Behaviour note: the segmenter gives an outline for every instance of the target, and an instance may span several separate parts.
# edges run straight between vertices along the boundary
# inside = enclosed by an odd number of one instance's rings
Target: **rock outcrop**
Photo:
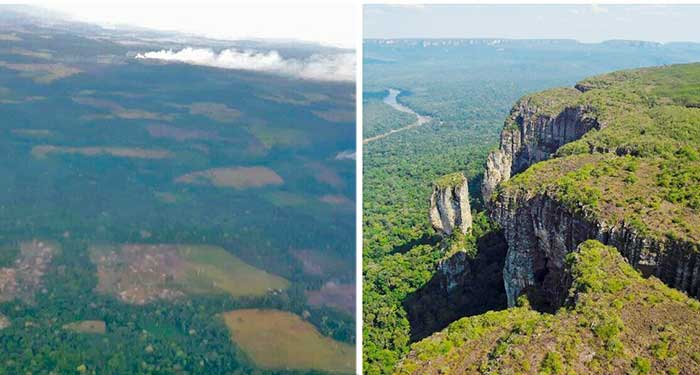
[[[468,375],[501,374],[700,374],[700,363],[695,360],[699,349],[700,303],[664,285],[656,278],[644,278],[623,259],[615,248],[605,246],[596,241],[585,241],[568,257],[566,273],[571,275],[565,308],[551,314],[535,311],[523,300],[520,306],[463,318],[451,324],[447,328],[412,346],[411,351],[401,362],[394,374],[401,375],[425,375],[462,374]]]
[[[491,232],[479,238],[476,244],[477,248],[476,255],[461,250],[447,255],[438,264],[433,278],[407,297],[403,303],[411,329],[411,341],[419,340],[445,327],[460,317],[478,315],[489,311],[505,309],[507,305],[502,273],[507,246],[501,232]]]
[[[429,213],[430,223],[437,232],[444,236],[449,236],[456,231],[466,234],[472,226],[472,220],[467,180],[465,176],[461,173],[454,173],[442,177],[434,183],[433,191],[430,197],[430,208]]]
[[[693,226],[685,226],[679,231],[670,230],[668,224],[662,232],[644,222],[659,224],[684,221],[677,216],[690,210],[687,206],[678,205],[664,210],[673,213],[665,216],[657,209],[648,210],[646,215],[657,215],[653,221],[631,209],[635,200],[652,198],[671,206],[677,203],[663,199],[657,182],[638,182],[623,181],[623,168],[597,165],[597,175],[611,173],[601,188],[617,195],[613,198],[602,197],[607,206],[594,212],[578,209],[571,205],[581,205],[588,191],[597,190],[597,186],[584,187],[573,184],[568,187],[568,193],[562,193],[557,184],[568,172],[563,172],[542,185],[535,182],[547,178],[555,169],[537,169],[517,184],[513,184],[517,175],[536,163],[552,158],[562,146],[580,139],[589,131],[598,129],[597,138],[578,148],[582,151],[556,165],[573,164],[591,154],[608,154],[608,160],[628,154],[636,155],[633,162],[647,166],[649,173],[658,173],[653,160],[653,140],[644,139],[647,128],[621,136],[613,131],[632,113],[646,120],[652,130],[658,120],[666,127],[683,125],[670,125],[655,117],[652,104],[647,112],[646,103],[630,91],[623,100],[618,92],[606,93],[610,86],[619,84],[624,75],[614,75],[610,82],[604,79],[588,84],[579,84],[576,89],[555,89],[521,99],[513,108],[502,132],[500,148],[488,156],[482,189],[489,216],[503,228],[508,247],[503,274],[509,306],[514,306],[518,295],[527,294],[533,304],[544,310],[552,310],[561,306],[566,295],[565,256],[583,242],[592,239],[616,247],[632,266],[648,275],[655,275],[667,284],[696,297],[700,296],[700,246],[696,235],[688,236]],[[634,196],[627,184],[636,184],[635,189],[645,189],[656,197]],[[643,153],[634,150],[641,144],[645,148]],[[609,133],[617,138],[607,138]],[[628,148],[636,152],[624,152]],[[569,194],[566,200],[561,194]],[[571,174],[582,168],[576,167]],[[511,184],[502,184],[512,179]]]
[[[466,317],[412,346],[412,351],[402,361],[396,374],[482,373],[484,368],[493,373],[689,373],[700,373],[695,357],[700,347],[687,337],[697,331],[700,302],[687,296],[700,297],[700,109],[700,95],[688,93],[700,86],[700,63],[619,72],[590,78],[571,89],[556,89],[525,97],[514,107],[502,131],[500,148],[488,157],[482,190],[489,217],[499,225],[508,248],[497,264],[503,264],[503,287],[509,309],[469,316],[466,290],[482,267],[458,253],[439,262],[436,278],[442,305],[432,303],[438,299],[417,295],[422,308],[407,311],[412,326],[423,317],[433,324],[446,303],[464,309]],[[490,253],[480,247],[477,256]],[[672,344],[673,356],[666,355]]]
[[[518,296],[522,294],[530,295],[532,304],[543,310],[554,310],[562,304],[567,294],[564,262],[566,255],[584,241],[594,239],[617,248],[632,266],[644,274],[656,276],[668,285],[684,291],[693,296],[700,296],[700,255],[696,244],[671,238],[653,239],[642,234],[632,225],[624,221],[611,225],[572,212],[561,203],[545,194],[532,197],[521,195],[510,196],[502,195],[493,203],[491,215],[503,228],[508,247],[504,269],[504,281],[509,306],[513,306]]]
[[[576,99],[580,92],[574,89],[553,89],[540,94],[526,97],[517,102],[505,122],[501,135],[499,149],[491,152],[488,156],[482,184],[482,194],[484,201],[488,204],[498,184],[508,180],[513,175],[521,172],[533,164],[551,157],[562,145],[578,139],[592,129],[599,129],[600,125],[592,108],[588,106],[577,104]],[[557,111],[556,107],[562,108]]]

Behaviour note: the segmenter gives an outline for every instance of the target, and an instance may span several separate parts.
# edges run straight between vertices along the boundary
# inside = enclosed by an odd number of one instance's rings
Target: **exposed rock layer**
[[[449,236],[456,230],[464,234],[472,227],[472,220],[467,180],[461,173],[455,174],[443,177],[440,181],[435,183],[430,199],[430,205],[429,216],[431,224],[436,231],[445,236]]]
[[[613,226],[573,213],[559,202],[545,195],[528,196],[521,194],[510,196],[503,194],[492,205],[491,215],[503,228],[508,247],[504,269],[504,279],[509,306],[514,305],[516,298],[524,292],[534,297],[533,305],[539,303],[539,308],[547,310],[556,308],[562,304],[567,293],[564,270],[564,259],[567,254],[587,239],[596,239],[605,244],[616,247],[632,266],[647,274],[653,274],[670,286],[683,290],[695,297],[700,296],[700,262],[695,244],[670,238],[658,239],[647,238],[623,220]]]
[[[503,260],[508,249],[501,232],[492,232],[480,238],[477,243],[478,250],[475,259],[464,251],[457,251],[438,262],[437,271],[429,282],[407,297],[403,304],[411,327],[411,341],[419,340],[445,327],[450,323],[462,317],[481,314],[487,311],[504,309],[507,305],[503,282]]]
[[[694,296],[700,295],[700,265],[696,253],[697,245],[676,239],[652,237],[642,233],[624,221],[606,223],[601,220],[574,213],[562,203],[544,193],[510,192],[502,191],[494,195],[497,186],[536,163],[551,158],[561,146],[579,139],[590,130],[604,127],[596,117],[596,109],[589,105],[578,104],[577,97],[590,88],[578,86],[576,92],[567,91],[572,96],[563,100],[552,99],[552,91],[540,96],[530,96],[520,100],[512,110],[501,134],[500,148],[488,156],[482,189],[490,216],[502,226],[509,247],[504,268],[504,280],[509,305],[513,306],[517,297],[525,292],[545,309],[554,309],[561,305],[566,294],[563,270],[565,255],[586,239],[595,239],[618,248],[622,255],[636,268],[648,274],[654,274],[669,285],[685,291]],[[610,150],[592,149],[591,152],[610,152]]]
[[[646,279],[633,270],[614,248],[604,246],[596,241],[585,241],[569,259],[566,271],[571,277],[566,307],[552,314],[537,312],[526,305],[464,318],[452,323],[448,328],[413,346],[394,373],[398,375],[455,374],[475,375],[500,374],[700,374],[700,364],[692,358],[697,358],[700,303],[672,290],[654,278]]]
[[[488,155],[482,186],[482,193],[484,200],[488,203],[496,187],[500,183],[508,180],[513,175],[521,172],[533,164],[551,157],[562,145],[581,138],[584,134],[592,129],[599,129],[600,127],[593,110],[587,106],[574,105],[565,107],[560,113],[552,114],[544,109],[534,100],[529,97],[521,100],[515,105],[505,123],[501,136],[499,149],[492,152]]]

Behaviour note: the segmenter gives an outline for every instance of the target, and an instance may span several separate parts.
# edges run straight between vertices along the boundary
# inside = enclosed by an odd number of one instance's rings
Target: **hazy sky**
[[[194,1],[107,1],[93,2],[87,1],[37,0],[32,4],[68,14],[74,19],[106,25],[123,24],[139,26],[162,30],[174,30],[217,38],[238,39],[254,38],[293,39],[318,42],[323,44],[353,48],[355,44],[357,27],[356,8],[352,2],[334,1],[332,5],[327,2],[294,1],[294,5],[280,1],[243,1],[231,2],[206,0]]]
[[[365,5],[364,10],[364,38],[555,38],[574,39],[584,42],[596,42],[612,39],[629,39],[664,42],[673,41],[700,41],[700,6],[694,5],[676,6],[666,5],[449,5]]]

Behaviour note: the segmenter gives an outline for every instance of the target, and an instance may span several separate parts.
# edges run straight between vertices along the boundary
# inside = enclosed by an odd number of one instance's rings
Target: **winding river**
[[[383,100],[384,103],[399,111],[412,114],[416,116],[416,121],[407,126],[391,130],[385,133],[374,136],[363,140],[363,144],[366,144],[388,136],[392,134],[415,128],[423,125],[431,121],[432,117],[418,114],[410,108],[401,104],[396,100],[401,91],[396,89],[390,88],[387,96]]]

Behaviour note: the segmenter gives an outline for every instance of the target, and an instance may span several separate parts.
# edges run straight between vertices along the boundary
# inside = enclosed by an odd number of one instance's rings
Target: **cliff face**
[[[582,242],[591,239],[616,247],[632,266],[648,275],[655,275],[667,284],[696,297],[700,296],[700,233],[696,224],[700,218],[700,205],[690,202],[699,195],[700,157],[678,157],[687,153],[696,154],[700,144],[700,134],[695,130],[700,124],[700,110],[693,108],[682,108],[674,103],[691,99],[672,96],[673,91],[664,86],[671,75],[663,69],[650,69],[626,74],[617,74],[589,79],[566,91],[551,90],[521,99],[513,108],[502,132],[500,148],[489,155],[482,188],[489,216],[502,226],[508,247],[503,274],[509,306],[514,306],[518,295],[527,294],[533,304],[545,310],[553,310],[562,305],[567,294],[564,258]],[[688,71],[700,70],[700,65],[670,67],[679,78]]]
[[[514,306],[517,296],[528,293],[532,304],[540,309],[551,311],[562,305],[568,292],[564,262],[566,255],[584,241],[594,239],[616,248],[629,263],[644,274],[656,276],[668,285],[684,291],[693,296],[700,296],[700,263],[696,245],[691,242],[669,238],[655,239],[639,233],[638,229],[623,220],[612,225],[573,212],[557,200],[545,194],[529,197],[525,194],[501,195],[493,204],[491,215],[503,228],[508,247],[504,268],[504,282],[509,306]]]
[[[590,106],[575,104],[579,92],[575,90],[556,90],[552,95],[562,95],[552,99],[565,101],[553,105],[558,106],[564,106],[559,112],[553,112],[548,106],[547,101],[540,101],[538,97],[527,97],[521,100],[515,105],[506,121],[501,135],[499,149],[492,152],[488,155],[482,186],[482,193],[485,202],[489,202],[497,185],[502,182],[509,180],[511,176],[524,170],[533,164],[551,157],[562,145],[578,139],[592,129],[599,129],[600,125],[593,110]]]
[[[696,359],[700,349],[694,336],[700,321],[700,302],[687,296],[700,297],[700,91],[700,63],[620,72],[587,79],[571,89],[556,89],[525,97],[515,105],[502,131],[500,148],[489,155],[482,187],[489,217],[500,225],[507,248],[501,258],[504,291],[509,309],[469,316],[451,323],[448,328],[414,344],[398,369],[397,374],[491,373],[586,374],[700,373]],[[454,306],[452,297],[477,281],[472,276],[483,269],[460,255],[443,260],[438,266],[439,294]],[[429,302],[425,305],[438,311],[445,309]],[[480,246],[477,256],[490,253]]]
[[[419,289],[409,295],[403,303],[411,329],[411,341],[420,340],[445,327],[450,323],[462,317],[476,315],[490,311],[503,309],[507,307],[503,281],[503,261],[507,247],[501,232],[491,232],[480,237],[476,244],[477,248],[476,255],[463,251],[450,252],[438,264],[433,278]]]
[[[412,350],[402,361],[395,373],[403,375],[414,374],[475,374],[700,374],[698,330],[700,326],[700,303],[664,285],[655,278],[644,278],[623,259],[615,248],[605,246],[596,241],[585,241],[568,255],[566,273],[570,275],[565,307],[552,314],[545,314],[532,309],[525,302],[520,306],[461,319],[453,323],[447,328],[412,346]]]
[[[449,236],[455,231],[466,233],[472,227],[472,219],[470,206],[467,180],[462,173],[456,173],[442,177],[434,183],[433,191],[430,197],[430,204],[429,217],[431,224],[436,231],[444,236]]]

